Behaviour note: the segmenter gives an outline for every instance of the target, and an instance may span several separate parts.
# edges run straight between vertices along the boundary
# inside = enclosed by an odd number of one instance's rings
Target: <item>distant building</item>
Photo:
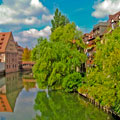
[[[17,48],[18,54],[18,68],[21,69],[22,69],[22,57],[24,50],[24,48],[17,44],[19,43],[15,42]]]
[[[18,71],[18,51],[13,37],[12,32],[6,32],[4,33],[0,33],[0,63],[5,63],[5,72],[7,73],[14,72]]]
[[[86,63],[86,67],[93,66],[94,64],[93,60],[94,62],[94,54],[96,51],[96,38],[99,37],[101,39],[103,36],[108,26],[108,23],[106,22],[101,22],[97,24],[96,24],[91,32],[89,33],[84,34],[84,38],[83,38],[86,45],[87,45],[87,49],[85,50],[86,56],[87,54],[88,59]]]

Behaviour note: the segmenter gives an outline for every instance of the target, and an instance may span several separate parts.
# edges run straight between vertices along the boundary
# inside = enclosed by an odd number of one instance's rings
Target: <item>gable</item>
[[[17,50],[15,42],[12,34],[11,34],[8,41],[6,48],[6,50],[4,51],[8,52],[12,53],[11,52],[15,53],[16,52],[17,54]]]

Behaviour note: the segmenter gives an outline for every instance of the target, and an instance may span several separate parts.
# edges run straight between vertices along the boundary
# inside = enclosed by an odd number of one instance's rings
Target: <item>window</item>
[[[5,38],[1,38],[2,42],[4,39]]]

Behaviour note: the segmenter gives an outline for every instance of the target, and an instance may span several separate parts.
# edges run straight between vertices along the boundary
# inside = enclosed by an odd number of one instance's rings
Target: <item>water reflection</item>
[[[17,73],[13,73],[5,75],[7,76],[0,77],[0,120],[32,120],[32,119],[35,115],[34,108],[33,110],[34,100],[35,99],[38,89],[36,88],[36,84],[35,80],[33,81],[30,80],[32,79],[24,79],[25,74],[26,75],[28,75],[32,72],[27,71],[29,72]]]
[[[1,102],[0,108],[0,112],[13,112],[14,110],[15,105],[16,101],[16,99],[18,96],[23,87],[22,83],[22,79],[18,76],[20,76],[19,74],[21,73],[15,73],[17,74],[12,73],[11,74],[7,74],[6,77],[2,77],[0,80],[0,104]]]
[[[35,116],[34,120],[115,120],[112,117],[95,107],[91,104],[79,96],[75,94],[69,94],[56,91],[58,92],[50,92],[49,95],[49,99],[47,96],[45,92],[38,92],[37,96],[35,100],[35,103],[34,108],[37,113],[36,114],[36,118]]]
[[[68,94],[63,92],[57,91],[48,91],[48,89],[42,90],[38,89],[36,85],[36,81],[32,78],[30,72],[25,72],[23,73],[12,73],[0,78],[0,120],[50,120],[114,120],[111,116],[98,109],[82,98],[76,94]]]

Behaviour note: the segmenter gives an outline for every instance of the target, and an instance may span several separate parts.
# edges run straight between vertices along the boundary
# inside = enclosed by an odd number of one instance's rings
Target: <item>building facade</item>
[[[19,45],[18,44],[17,42],[15,43],[17,48],[18,54],[18,68],[21,69],[22,69],[22,57],[24,50],[24,48]]]
[[[18,53],[15,42],[13,37],[12,32],[8,32],[4,33],[0,33],[0,61],[1,63],[5,63],[5,73],[15,72],[18,71]]]

